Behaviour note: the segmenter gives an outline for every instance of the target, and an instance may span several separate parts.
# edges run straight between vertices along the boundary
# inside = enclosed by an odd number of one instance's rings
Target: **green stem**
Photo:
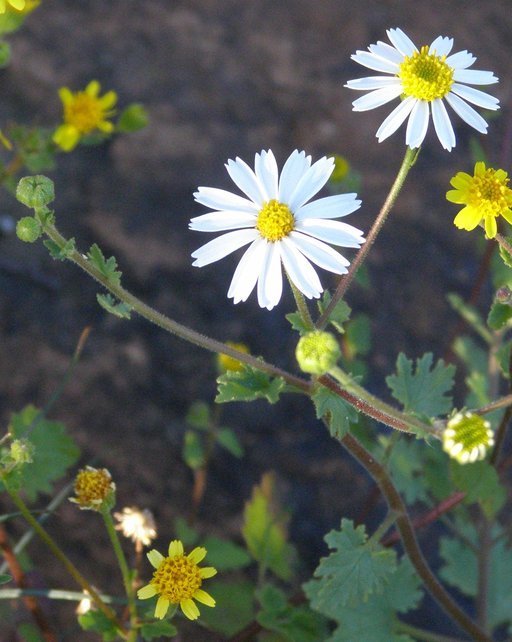
[[[295,285],[287,273],[287,276],[297,307],[298,312],[301,318],[303,325],[310,330],[314,330],[315,326],[308,307],[304,297],[302,293]]]
[[[331,313],[337,304],[343,297],[346,293],[356,273],[366,258],[370,250],[385,222],[389,213],[395,202],[402,188],[408,174],[415,162],[419,153],[419,149],[412,149],[407,147],[405,155],[396,178],[375,221],[366,238],[365,242],[361,247],[352,263],[346,275],[341,278],[336,290],[328,306],[318,319],[316,323],[317,329],[323,329],[328,322]]]
[[[150,307],[119,285],[110,281],[93,265],[89,259],[74,249],[68,254],[67,258],[77,265],[113,294],[117,299],[125,303],[141,316],[170,333],[198,346],[215,353],[224,354],[249,365],[274,377],[282,377],[287,383],[308,393],[312,387],[310,383],[258,358],[240,351],[225,344],[193,330],[173,320]],[[55,226],[46,224],[43,229],[50,239],[62,250],[68,241],[58,232]]]
[[[136,642],[137,636],[137,611],[133,583],[124,552],[123,552],[119,537],[114,525],[111,514],[109,510],[102,510],[101,513],[113,548],[121,571],[129,610],[131,627],[127,639],[128,642]]]
[[[28,508],[17,492],[9,486],[7,480],[3,478],[4,487],[19,510],[25,519],[39,536],[57,559],[61,562],[72,577],[90,596],[99,610],[109,619],[118,630],[123,638],[127,639],[127,632],[119,621],[114,611],[105,604],[98,593],[82,575],[71,561],[59,547],[53,539],[33,516]]]

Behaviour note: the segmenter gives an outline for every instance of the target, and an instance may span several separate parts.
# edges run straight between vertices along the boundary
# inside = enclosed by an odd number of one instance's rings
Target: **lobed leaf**
[[[104,256],[102,251],[97,244],[93,244],[88,252],[87,256],[91,263],[96,267],[109,283],[116,285],[120,285],[120,282],[122,273],[117,270],[117,262],[114,256],[107,259]]]
[[[350,429],[351,424],[357,424],[359,417],[355,408],[334,392],[324,386],[317,386],[311,396],[313,402],[315,406],[316,416],[319,420],[325,418],[329,425],[330,434],[337,439],[342,438]]]
[[[236,401],[252,401],[261,398],[265,398],[271,404],[276,403],[285,386],[284,380],[280,378],[273,378],[261,371],[244,364],[242,370],[238,371],[228,371],[217,378],[218,388],[218,393],[215,400],[218,403],[222,403]]]

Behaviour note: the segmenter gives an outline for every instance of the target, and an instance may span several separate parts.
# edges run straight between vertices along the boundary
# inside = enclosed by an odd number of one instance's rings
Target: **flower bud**
[[[22,464],[31,463],[33,460],[33,456],[35,449],[34,445],[29,441],[25,439],[16,439],[11,443],[10,450],[10,456],[14,464]]]
[[[336,364],[341,355],[340,349],[337,340],[332,334],[322,331],[314,331],[302,336],[297,345],[296,352],[296,357],[302,371],[313,374],[320,375],[324,374],[333,368]]]
[[[41,208],[53,201],[55,197],[54,190],[54,184],[52,180],[43,175],[37,175],[24,177],[19,182],[16,191],[16,199],[30,208],[36,209]]]
[[[442,434],[443,449],[453,458],[461,464],[471,463],[484,458],[488,449],[494,444],[494,436],[489,422],[479,415],[469,412],[462,413],[460,411],[449,420]]]
[[[42,231],[40,223],[33,217],[28,216],[22,218],[17,222],[16,229],[16,234],[21,241],[32,243],[36,241],[40,238]]]

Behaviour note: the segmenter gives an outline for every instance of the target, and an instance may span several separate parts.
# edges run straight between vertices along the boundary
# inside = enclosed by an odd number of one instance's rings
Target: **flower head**
[[[453,39],[440,36],[428,46],[422,46],[419,50],[401,29],[390,29],[386,32],[392,45],[380,41],[368,47],[368,51],[357,51],[351,58],[367,68],[386,74],[382,76],[372,76],[349,81],[346,86],[352,89],[370,92],[352,103],[354,111],[365,111],[381,106],[400,96],[401,102],[387,117],[376,133],[379,143],[394,133],[409,116],[406,134],[406,144],[411,148],[419,147],[424,140],[431,115],[438,138],[444,148],[450,151],[456,144],[455,136],[445,102],[468,124],[481,133],[487,133],[487,123],[468,103],[490,110],[497,110],[500,102],[493,96],[467,85],[489,85],[499,81],[492,72],[467,69],[475,62],[476,58],[466,50],[449,55],[453,46]]]
[[[79,508],[83,510],[91,510],[100,511],[105,507],[110,507],[113,503],[115,495],[115,485],[109,472],[107,469],[96,469],[90,466],[86,466],[86,468],[79,471],[75,479],[74,489],[76,497],[70,498],[71,502],[78,504]]]
[[[468,412],[463,413],[459,412],[450,419],[447,424],[442,435],[443,448],[451,457],[455,459],[461,464],[471,463],[484,458],[489,447],[494,444],[494,438],[489,422],[485,420],[479,415]]]
[[[216,232],[230,230],[201,247],[192,254],[195,266],[202,267],[220,259],[250,243],[237,266],[227,294],[236,303],[247,300],[257,283],[258,304],[270,310],[279,302],[282,292],[281,262],[288,276],[298,289],[308,298],[318,298],[323,289],[317,274],[310,262],[337,274],[346,273],[349,262],[328,244],[357,248],[364,242],[361,231],[345,223],[330,219],[344,216],[358,209],[361,203],[354,194],[335,195],[308,202],[326,183],[334,169],[334,160],[323,157],[312,165],[310,156],[296,150],[288,158],[280,174],[272,150],[267,150],[255,155],[255,168],[254,172],[242,159],[228,160],[226,167],[229,175],[246,197],[216,188],[200,187],[194,195],[196,201],[216,211],[191,219],[190,228],[197,231]]]
[[[155,521],[152,512],[147,509],[141,510],[135,507],[124,507],[121,513],[115,512],[114,516],[118,523],[115,527],[117,530],[121,531],[124,536],[131,539],[138,547],[148,546],[157,535]]]
[[[217,364],[218,370],[222,373],[229,371],[239,372],[243,370],[243,364],[235,358],[224,354],[217,354]],[[246,354],[250,353],[249,347],[246,344],[227,341],[225,345],[238,350]]]
[[[0,0],[0,14],[4,13],[8,10],[13,9],[19,11],[25,10],[26,0]]]
[[[500,169],[496,170],[486,167],[484,162],[476,162],[473,177],[464,172],[459,172],[451,179],[450,184],[456,189],[447,191],[446,197],[449,202],[466,205],[457,215],[454,220],[454,224],[460,229],[473,230],[483,221],[487,238],[494,238],[497,232],[497,225],[496,218],[501,215],[507,222],[512,224],[512,191],[508,186],[509,180],[507,172]]]
[[[317,330],[306,334],[300,338],[296,350],[296,357],[302,371],[313,374],[324,374],[334,367],[341,355],[341,352],[337,340],[331,333]]]
[[[64,110],[64,123],[58,127],[53,136],[53,141],[62,149],[67,152],[74,149],[82,137],[96,130],[106,133],[111,133],[115,127],[108,119],[114,115],[113,107],[118,99],[115,91],[110,91],[100,97],[100,82],[93,80],[87,86],[85,90],[73,93],[69,88],[64,87],[59,90],[59,94]]]
[[[145,599],[158,595],[155,613],[155,618],[164,618],[170,605],[179,604],[185,616],[193,621],[199,617],[199,610],[193,599],[211,607],[215,607],[215,601],[208,593],[201,589],[203,580],[214,576],[217,572],[213,567],[199,567],[198,565],[206,555],[206,549],[202,547],[197,547],[185,556],[182,541],[175,540],[170,542],[167,558],[154,549],[149,552],[147,556],[152,566],[156,569],[150,583],[138,590],[138,599]]]

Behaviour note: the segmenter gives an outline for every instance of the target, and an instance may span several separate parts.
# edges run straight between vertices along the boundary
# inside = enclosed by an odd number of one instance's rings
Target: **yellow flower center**
[[[105,469],[83,469],[77,474],[74,487],[77,503],[82,506],[92,506],[100,504],[107,498],[109,494],[113,492],[113,485],[110,473]]]
[[[468,452],[479,446],[486,448],[493,444],[493,438],[489,423],[480,416],[467,413],[458,423],[453,422],[449,422],[448,426],[453,432],[452,440],[456,443],[462,445],[462,450]]]
[[[415,52],[412,56],[406,56],[400,66],[398,75],[402,82],[404,95],[431,102],[435,99],[442,98],[448,94],[453,83],[453,69],[445,62],[446,56],[440,57],[435,54],[429,54],[429,46],[423,46],[419,52]]]
[[[163,560],[159,567],[154,573],[151,582],[162,596],[174,604],[178,604],[183,600],[192,598],[200,587],[202,583],[199,567],[187,557],[183,555],[179,555],[172,557],[168,557]]]
[[[261,236],[271,242],[276,242],[289,235],[294,228],[295,219],[288,205],[281,203],[273,199],[264,204],[258,215],[256,225],[256,229],[260,232]]]
[[[64,110],[64,119],[66,123],[74,126],[83,134],[87,134],[94,130],[103,119],[104,115],[100,101],[95,97],[89,95],[85,92],[79,92],[73,95],[73,99],[70,103],[65,105]]]
[[[508,186],[509,179],[501,171],[499,176],[497,171],[491,168],[487,168],[484,173],[473,177],[471,184],[468,190],[467,204],[473,207],[477,207],[483,216],[498,216],[512,205],[512,192]]]

